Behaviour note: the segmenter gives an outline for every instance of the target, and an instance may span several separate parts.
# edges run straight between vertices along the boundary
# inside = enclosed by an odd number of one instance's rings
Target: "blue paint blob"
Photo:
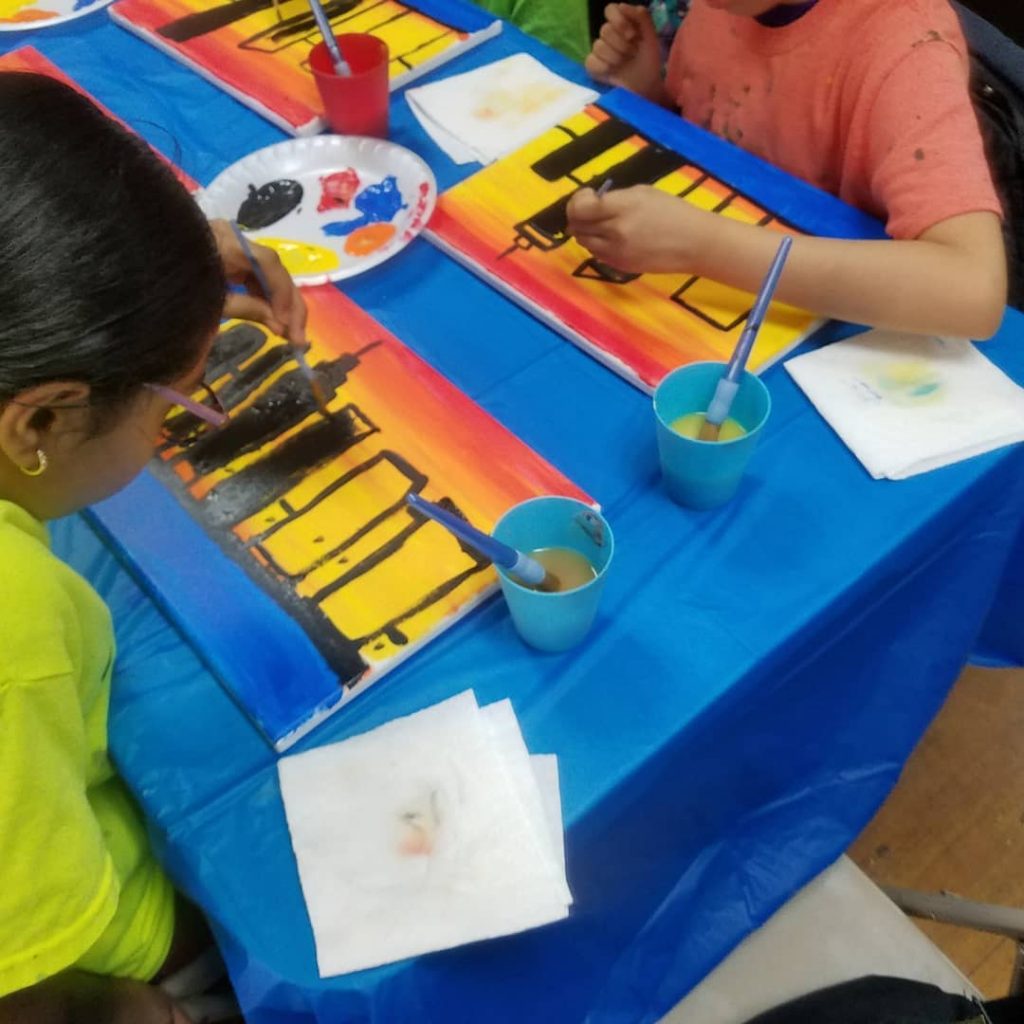
[[[72,11],[77,11],[93,5],[98,0],[76,0]]]
[[[346,236],[358,229],[374,223],[390,222],[399,211],[407,207],[398,188],[395,176],[390,175],[377,184],[368,186],[354,199],[354,205],[362,216],[350,220],[333,222],[323,225],[322,229],[325,234],[331,236]]]

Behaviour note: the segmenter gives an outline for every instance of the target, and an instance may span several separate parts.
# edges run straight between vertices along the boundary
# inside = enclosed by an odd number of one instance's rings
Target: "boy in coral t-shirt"
[[[591,74],[669,106],[678,106],[685,117],[793,174],[884,220],[892,241],[858,241],[797,237],[777,294],[784,301],[845,320],[908,331],[988,338],[998,328],[1006,298],[1006,258],[1001,232],[1001,211],[969,94],[966,43],[947,0],[696,0],[677,33],[664,75],[656,32],[646,8],[611,3],[606,23],[586,63]],[[710,214],[653,187],[634,187],[598,196],[584,189],[570,202],[570,229],[596,257],[631,272],[692,272],[755,292],[778,245],[778,234]]]

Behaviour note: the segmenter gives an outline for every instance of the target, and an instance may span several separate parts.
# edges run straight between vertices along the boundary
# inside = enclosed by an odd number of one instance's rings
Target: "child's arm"
[[[605,10],[606,21],[585,62],[586,69],[595,79],[626,88],[663,106],[674,107],[663,80],[661,47],[647,8],[624,3],[611,3]]]
[[[13,993],[0,999],[0,1024],[120,1024],[192,1024],[183,1012],[159,989],[141,982],[102,977],[77,971],[68,971],[28,989]]]
[[[994,213],[980,212],[962,214],[937,223],[913,241],[857,241],[797,236],[776,294],[780,300],[826,316],[882,328],[987,339],[999,328],[1006,300],[1006,258],[999,219]],[[755,293],[779,244],[779,233],[718,216],[649,186],[614,191],[599,199],[591,190],[581,190],[569,204],[569,229],[594,256],[625,271],[692,273]]]

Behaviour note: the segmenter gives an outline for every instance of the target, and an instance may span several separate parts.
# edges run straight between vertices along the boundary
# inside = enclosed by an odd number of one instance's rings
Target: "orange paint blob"
[[[348,237],[345,243],[345,252],[352,256],[366,256],[378,250],[390,242],[396,234],[396,228],[391,223],[375,223],[354,230]]]
[[[50,11],[34,8],[22,10],[6,16],[0,17],[0,21],[19,22],[29,22],[50,20],[58,16],[57,12]]]

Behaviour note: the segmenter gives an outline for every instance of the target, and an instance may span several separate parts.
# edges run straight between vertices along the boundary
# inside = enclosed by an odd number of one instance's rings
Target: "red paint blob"
[[[360,180],[356,171],[350,168],[321,177],[322,194],[317,207],[318,212],[322,212],[332,209],[348,209],[352,200],[359,188]]]

